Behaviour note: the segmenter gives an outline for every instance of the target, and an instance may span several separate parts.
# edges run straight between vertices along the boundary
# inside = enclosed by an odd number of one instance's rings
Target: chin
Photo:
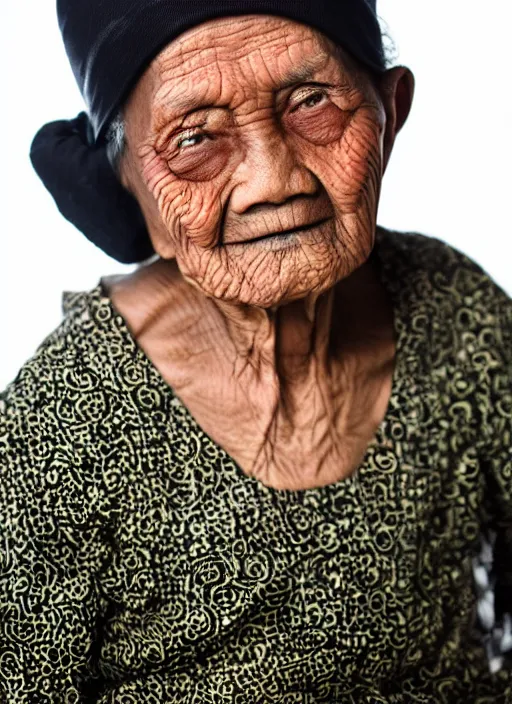
[[[295,235],[278,236],[247,243],[215,248],[197,259],[201,267],[194,267],[188,262],[178,260],[178,264],[185,278],[208,297],[227,303],[270,309],[312,296],[317,297],[330,289],[357,269],[368,259],[372,248],[372,241],[369,237],[366,247],[359,246],[355,252],[332,233],[329,237],[306,238]]]

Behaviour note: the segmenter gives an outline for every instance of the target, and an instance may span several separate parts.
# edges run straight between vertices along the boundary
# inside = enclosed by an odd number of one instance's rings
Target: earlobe
[[[389,70],[383,75],[380,85],[380,93],[386,115],[386,126],[384,138],[384,171],[389,160],[394,144],[397,135],[404,125],[409,115],[413,100],[415,83],[414,76],[408,68],[403,66],[398,66]]]

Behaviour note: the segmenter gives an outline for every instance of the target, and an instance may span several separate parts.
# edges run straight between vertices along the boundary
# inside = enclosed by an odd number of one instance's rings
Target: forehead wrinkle
[[[309,26],[291,19],[277,15],[259,14],[217,18],[210,20],[188,30],[171,42],[168,48],[177,51],[182,57],[188,53],[203,52],[209,48],[222,49],[226,38],[228,42],[228,49],[232,50],[233,43],[241,53],[261,48],[263,37],[267,44],[279,40],[286,42],[293,33],[302,35],[303,39],[323,37],[319,31]]]
[[[301,63],[301,65],[295,66],[282,74],[280,78],[278,88],[282,89],[301,82],[311,80],[320,69],[327,65],[330,58],[328,54],[321,52],[309,58],[306,57]]]
[[[186,73],[173,77],[164,82],[155,92],[152,100],[154,117],[153,121],[156,125],[167,122],[170,114],[175,118],[181,117],[187,113],[220,102],[226,104],[227,101],[223,99],[222,90],[225,85],[218,66],[213,64],[207,74],[199,78]],[[219,74],[218,80],[213,78],[212,73]]]
[[[258,53],[261,58],[261,49],[234,60],[226,59],[205,62],[202,66],[197,66],[192,70],[196,76],[192,77],[186,66],[182,67],[182,72],[176,76],[173,71],[172,85],[166,83],[155,92],[154,101],[166,112],[170,110],[177,115],[193,111],[213,104],[217,100],[221,99],[220,90],[216,90],[216,96],[212,95],[212,88],[220,88],[226,84],[225,73],[233,73],[233,64],[241,64],[241,58],[250,60],[250,54]],[[270,82],[274,83],[274,90],[278,91],[313,78],[320,68],[326,65],[330,56],[322,51],[313,56],[304,58],[299,65],[282,72],[277,68],[276,80],[272,80],[272,72],[269,71],[264,58],[262,62],[266,67]],[[208,75],[198,78],[196,72],[206,70]],[[221,68],[223,64],[228,65],[228,72],[223,72]],[[186,75],[188,79],[185,86],[183,79]],[[217,81],[211,74],[217,74]],[[257,75],[251,66],[253,75]]]
[[[272,73],[276,72],[275,88],[280,89],[312,77],[312,69],[328,62],[333,54],[332,42],[315,29],[282,17],[266,15],[253,15],[234,18],[219,18],[205,23],[189,30],[170,43],[154,61],[152,68],[160,86],[153,94],[153,103],[165,100],[175,112],[192,111],[201,106],[203,91],[188,90],[181,84],[175,96],[173,85],[181,82],[184,77],[188,77],[185,83],[192,84],[191,73],[195,80],[201,83],[205,80],[201,74],[201,69],[213,68],[217,70],[224,64],[241,67],[244,59],[251,63],[251,55],[257,53],[269,77],[269,89],[272,90]],[[226,81],[225,72],[219,71],[217,76],[210,76],[205,79],[220,84]],[[287,57],[286,64],[292,64],[292,68],[285,75],[281,75],[282,56]],[[162,82],[166,83],[166,75],[172,77],[172,85],[162,90]],[[301,66],[294,66],[294,62],[300,62]]]

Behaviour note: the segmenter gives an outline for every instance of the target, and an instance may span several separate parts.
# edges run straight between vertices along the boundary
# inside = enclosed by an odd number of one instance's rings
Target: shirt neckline
[[[387,431],[394,411],[400,406],[400,398],[407,395],[407,388],[412,388],[416,363],[423,353],[419,349],[414,359],[405,348],[405,339],[408,332],[407,322],[413,297],[413,288],[410,272],[404,272],[399,253],[395,258],[389,250],[399,249],[393,239],[407,236],[377,228],[375,243],[371,256],[375,257],[380,280],[390,298],[393,311],[393,322],[396,344],[396,350],[391,392],[385,414],[366,450],[358,469],[350,476],[327,485],[305,489],[291,490],[268,487],[255,478],[246,475],[233,458],[204,431],[183,402],[166,381],[136,341],[124,319],[114,307],[102,280],[90,294],[98,306],[108,307],[108,317],[123,339],[126,354],[130,348],[135,354],[138,362],[144,366],[153,383],[157,385],[161,392],[171,396],[174,406],[179,405],[181,411],[200,438],[204,447],[219,454],[225,463],[229,463],[238,479],[242,481],[254,484],[261,490],[272,494],[279,498],[302,499],[308,497],[322,497],[334,491],[339,491],[342,486],[348,489],[360,481],[360,476],[368,466],[371,454],[380,447],[386,448],[392,451],[394,443],[392,438]],[[408,404],[407,408],[401,410],[406,417],[414,404]]]

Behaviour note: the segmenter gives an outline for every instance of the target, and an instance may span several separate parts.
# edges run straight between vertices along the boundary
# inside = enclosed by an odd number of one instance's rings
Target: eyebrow
[[[325,65],[329,58],[328,54],[322,52],[305,61],[301,66],[294,67],[287,72],[274,90],[276,92],[295,85],[312,79],[321,67]],[[174,96],[170,93],[166,101],[167,106],[174,112],[182,114],[186,114],[203,109],[214,107],[214,104],[210,101],[205,100],[203,96],[185,90]]]
[[[320,53],[308,60],[301,66],[295,67],[288,71],[279,84],[278,91],[301,82],[304,82],[313,78],[320,68],[326,64],[329,58],[328,54]]]

